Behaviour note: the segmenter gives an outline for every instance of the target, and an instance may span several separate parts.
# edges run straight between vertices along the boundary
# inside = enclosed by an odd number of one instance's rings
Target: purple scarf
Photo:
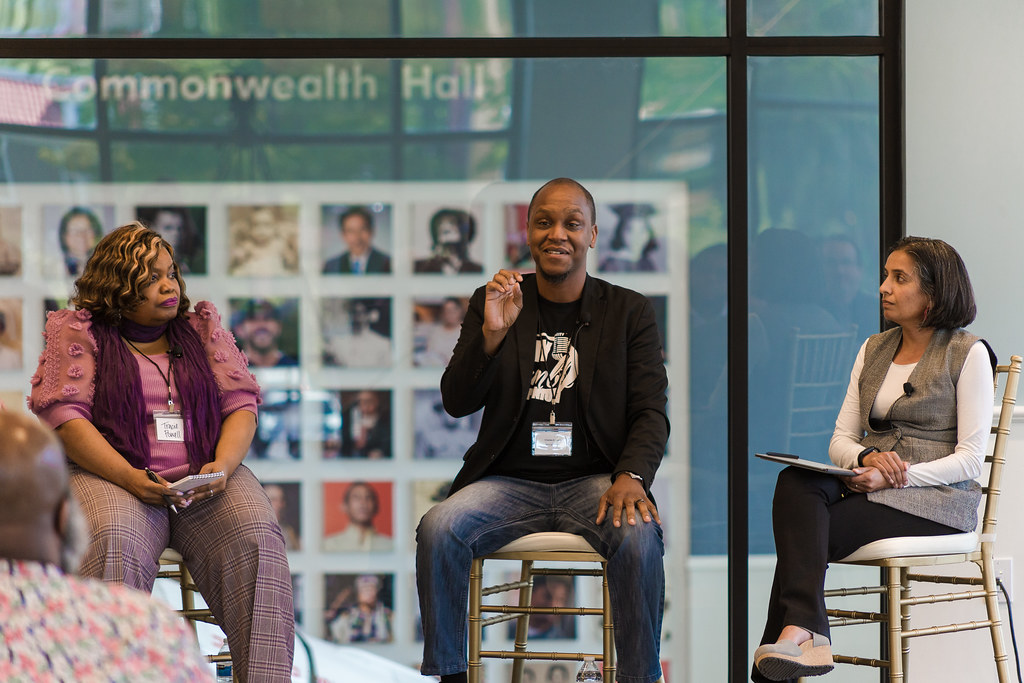
[[[198,334],[186,320],[179,317],[171,321],[165,328],[148,328],[132,324],[124,325],[122,329],[94,321],[92,329],[98,348],[93,411],[93,423],[114,449],[136,468],[148,467],[152,459],[147,431],[148,416],[143,396],[138,362],[120,337],[122,332],[135,341],[152,341],[166,331],[169,347],[181,347],[182,357],[173,359],[174,382],[181,398],[186,427],[185,442],[189,463],[189,472],[194,474],[205,464],[213,460],[215,447],[220,431],[220,401],[215,378],[207,360],[206,351]]]

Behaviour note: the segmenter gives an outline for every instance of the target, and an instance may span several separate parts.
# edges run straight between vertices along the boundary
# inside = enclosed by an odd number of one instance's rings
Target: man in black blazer
[[[391,273],[391,260],[389,256],[373,247],[374,225],[372,213],[364,207],[355,206],[348,209],[340,215],[339,222],[342,238],[348,248],[346,252],[327,260],[324,264],[322,272],[326,274],[338,273],[347,274]]]
[[[660,518],[648,491],[666,448],[669,426],[665,408],[667,381],[654,311],[645,296],[587,275],[586,255],[596,244],[595,206],[591,194],[576,181],[560,177],[545,184],[533,197],[528,212],[528,241],[536,267],[536,276],[503,269],[473,295],[454,354],[440,382],[445,409],[456,418],[484,409],[478,440],[467,453],[447,499],[426,513],[417,531],[417,580],[425,638],[422,672],[450,683],[466,680],[465,630],[468,577],[472,558],[489,553],[526,534],[542,531],[565,531],[581,535],[608,559],[608,577],[615,623],[620,680],[652,683],[661,677],[659,647],[664,593],[663,546]]]

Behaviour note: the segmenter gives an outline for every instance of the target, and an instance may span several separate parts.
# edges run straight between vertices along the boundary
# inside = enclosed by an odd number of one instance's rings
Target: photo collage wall
[[[421,650],[414,572],[415,526],[422,513],[443,498],[479,428],[479,413],[455,420],[443,409],[438,382],[456,342],[471,294],[501,268],[534,269],[525,233],[527,204],[540,183],[329,183],[303,184],[26,185],[0,196],[0,397],[9,408],[22,407],[41,350],[45,311],[66,307],[74,285],[97,240],[118,225],[139,219],[171,242],[191,301],[212,300],[263,387],[258,430],[246,462],[260,478],[282,524],[292,565],[297,619],[307,633],[341,643],[364,644],[397,661],[416,665]],[[599,247],[589,256],[589,273],[648,294],[657,312],[671,378],[684,370],[686,319],[673,311],[686,311],[686,191],[679,183],[586,182],[598,202]],[[575,618],[534,618],[530,638],[590,643],[599,649],[600,627],[579,627]],[[536,586],[535,596],[552,604],[571,604],[577,593],[596,602],[601,586],[552,577]],[[669,490],[672,468],[663,466],[655,489]],[[673,441],[685,436],[684,420],[673,415]],[[487,639],[507,640],[509,631],[495,626]],[[492,570],[499,578],[516,567],[499,565]]]

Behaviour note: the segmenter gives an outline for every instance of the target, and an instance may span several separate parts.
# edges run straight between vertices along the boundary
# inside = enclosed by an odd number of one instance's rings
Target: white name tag
[[[154,419],[156,430],[156,436],[158,441],[184,442],[184,421],[181,413],[166,411],[154,411]]]
[[[531,439],[532,445],[532,455],[543,457],[567,457],[572,455],[572,423],[568,422],[533,422]]]

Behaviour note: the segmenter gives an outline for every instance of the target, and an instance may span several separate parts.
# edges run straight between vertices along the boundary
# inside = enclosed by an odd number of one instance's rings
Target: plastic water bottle
[[[233,683],[232,666],[232,661],[218,661],[216,664],[216,683]],[[230,655],[229,647],[227,641],[225,640],[217,655]]]
[[[603,683],[603,673],[596,663],[594,657],[585,657],[584,662],[578,672],[576,678],[577,683]]]

